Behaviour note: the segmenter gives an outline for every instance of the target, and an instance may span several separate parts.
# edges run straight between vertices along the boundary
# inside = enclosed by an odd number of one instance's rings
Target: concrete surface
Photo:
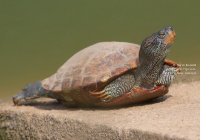
[[[13,106],[11,98],[7,99],[0,99],[0,139],[55,139],[61,140],[68,139],[72,140],[76,139],[80,140],[85,139],[112,139],[116,140],[121,139],[147,140],[151,139],[156,140],[181,139],[200,140],[200,81],[196,81],[196,82],[177,84],[171,86],[168,94],[160,98],[144,103],[121,108],[110,109],[88,108],[67,108],[58,103],[54,100],[41,99],[39,100],[30,102],[20,106]]]

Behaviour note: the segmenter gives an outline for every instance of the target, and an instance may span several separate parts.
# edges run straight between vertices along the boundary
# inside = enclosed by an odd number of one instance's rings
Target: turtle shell
[[[67,62],[62,65],[54,75],[41,81],[42,86],[47,90],[55,92],[61,92],[67,93],[73,90],[86,91],[96,91],[101,90],[110,82],[117,77],[129,70],[137,67],[138,61],[138,57],[140,46],[136,44],[129,43],[123,42],[101,42],[88,47],[78,52],[71,57]]]

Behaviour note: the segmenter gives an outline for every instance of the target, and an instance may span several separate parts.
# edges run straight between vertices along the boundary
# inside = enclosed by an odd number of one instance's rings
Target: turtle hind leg
[[[36,83],[26,85],[24,89],[20,92],[17,95],[13,96],[13,103],[16,105],[18,105],[19,102],[23,102],[34,99],[41,97],[47,97],[47,96],[49,92],[50,91],[45,90],[42,86],[40,81],[39,81],[35,82]]]
[[[105,87],[102,91],[94,92],[90,92],[93,96],[95,98],[100,98],[103,102],[107,102],[112,101],[122,96],[128,92],[133,88],[135,82],[134,78],[134,74],[131,72],[127,72],[129,73],[124,74],[121,76],[117,78]]]

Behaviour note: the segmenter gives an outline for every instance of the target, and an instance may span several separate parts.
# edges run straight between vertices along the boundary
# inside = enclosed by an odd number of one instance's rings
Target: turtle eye
[[[165,37],[165,30],[160,30],[158,33],[158,37],[162,38]]]

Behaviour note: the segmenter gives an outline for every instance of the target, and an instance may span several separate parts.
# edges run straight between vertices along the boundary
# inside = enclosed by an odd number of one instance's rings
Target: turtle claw
[[[100,94],[102,95],[94,96],[94,98],[101,98],[108,95],[104,94]]]
[[[113,98],[114,97],[107,96],[102,98],[101,98],[104,102],[108,102],[112,100]]]
[[[92,94],[94,97],[95,98],[100,98],[106,96],[105,92],[107,91],[104,90],[100,90],[102,91],[94,92],[89,91],[91,95]]]
[[[95,92],[89,91],[90,94],[97,95],[104,93],[105,93],[105,90],[100,90],[102,91]]]
[[[102,91],[94,92],[89,91],[94,97],[95,98],[101,98],[99,99],[104,100],[109,101],[113,98],[109,96],[105,93],[107,91],[104,90],[100,90]]]
[[[105,100],[109,98],[109,96],[106,96],[101,98],[103,100]]]

